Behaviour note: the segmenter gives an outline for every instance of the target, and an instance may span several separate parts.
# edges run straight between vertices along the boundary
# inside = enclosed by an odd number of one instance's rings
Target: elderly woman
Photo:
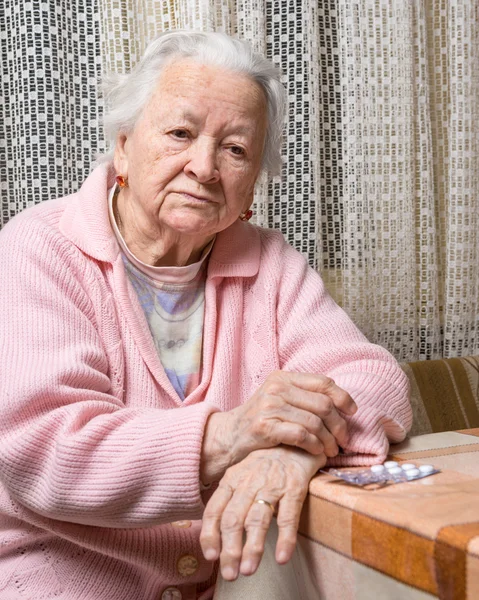
[[[311,478],[323,465],[360,465],[384,460],[390,441],[402,441],[411,422],[406,380],[396,362],[384,349],[369,343],[327,293],[320,278],[278,233],[248,224],[255,184],[261,171],[277,172],[285,97],[276,69],[244,43],[221,34],[172,32],[155,39],[135,70],[109,85],[106,127],[114,142],[113,159],[98,166],[75,194],[30,208],[12,220],[0,234],[1,309],[0,466],[0,597],[10,600],[60,597],[64,600],[211,599],[218,565],[225,580],[255,573],[263,552],[266,532],[276,509],[279,532],[275,559],[282,565],[293,555],[300,511]]]

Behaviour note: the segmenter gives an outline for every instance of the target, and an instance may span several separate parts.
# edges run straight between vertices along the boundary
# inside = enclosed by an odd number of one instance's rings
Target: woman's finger
[[[221,520],[221,539],[222,547],[220,557],[220,565],[221,573],[224,579],[230,581],[235,580],[239,574],[240,564],[242,556],[245,525],[245,521],[256,494],[256,488],[246,488],[244,489],[237,489],[224,511]]]
[[[203,515],[202,526],[200,537],[200,544],[206,560],[216,560],[220,556],[221,548],[221,533],[220,524],[223,513],[234,492],[232,488],[223,482],[221,482],[218,488],[213,494],[208,502]]]
[[[333,457],[337,455],[339,451],[339,448],[336,440],[330,432],[325,425],[321,419],[320,422],[320,427],[316,435],[323,446],[324,450],[324,454],[329,457]]]
[[[268,421],[268,425],[270,430],[266,438],[262,438],[268,440],[271,446],[277,446],[283,444],[300,448],[313,455],[318,455],[324,452],[324,447],[317,434],[318,433],[311,433],[303,426],[296,423],[287,422],[277,419]]]
[[[279,531],[275,554],[277,562],[281,564],[287,563],[293,555],[296,544],[300,517],[305,497],[307,492],[307,489],[294,491],[290,490],[285,493],[279,503],[277,521]]]
[[[322,433],[321,424],[326,425],[326,429],[331,433],[339,445],[343,446],[347,445],[348,439],[348,428],[345,420],[334,404],[330,397],[324,394],[307,391],[292,386],[284,392],[283,397],[284,404],[282,408],[278,413],[280,418],[283,418],[281,413],[284,413],[284,420],[295,422],[302,425],[312,433],[318,434]],[[317,435],[320,439],[322,435]],[[324,444],[326,440],[322,440]]]
[[[349,440],[348,428],[347,423],[330,398],[323,394],[308,392],[296,389],[291,391],[291,401],[292,409],[297,411],[301,410],[301,422],[309,418],[309,424],[305,425],[310,431],[317,434],[321,440],[322,429],[321,425],[324,424],[340,446],[346,446]],[[316,405],[313,411],[307,411],[302,408],[296,407],[296,403],[304,405],[307,401],[311,406]],[[317,431],[313,428],[317,427]]]
[[[292,404],[285,404],[281,412],[279,417],[285,421],[290,422],[294,422],[302,426],[312,434],[316,436],[326,449],[327,456],[335,456],[338,450],[337,445],[346,446],[349,439],[347,424],[343,417],[337,411],[331,401],[324,397],[318,399],[317,403],[316,414],[307,411],[297,407]],[[292,393],[294,403],[294,395],[298,394],[310,394],[310,392],[302,392],[297,390]]]
[[[346,447],[349,441],[349,434],[347,422],[345,420],[337,410],[333,408],[328,415],[325,409],[325,414],[321,418],[326,428],[332,435],[339,446]]]
[[[244,546],[240,568],[241,575],[251,575],[256,572],[262,558],[264,552],[266,536],[273,517],[273,509],[275,502],[271,497],[264,503],[264,499],[265,492],[261,492],[261,503],[256,499],[251,506],[245,522],[245,527],[247,534],[246,542]]]
[[[345,414],[352,415],[357,411],[357,405],[349,394],[335,383],[330,377],[320,374],[280,371],[276,371],[271,381],[282,381],[300,389],[306,391],[323,394],[330,398],[336,408]],[[313,406],[302,406],[300,407],[316,413]]]

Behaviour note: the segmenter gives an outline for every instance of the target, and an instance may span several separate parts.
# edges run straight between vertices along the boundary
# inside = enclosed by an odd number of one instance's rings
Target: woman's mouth
[[[214,201],[208,198],[202,196],[198,196],[190,193],[185,192],[181,192],[181,195],[190,200],[194,202],[201,202],[203,203],[214,202]]]

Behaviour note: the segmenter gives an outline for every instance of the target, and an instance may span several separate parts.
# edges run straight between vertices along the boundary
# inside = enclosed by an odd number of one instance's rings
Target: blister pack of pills
[[[366,486],[372,484],[377,484],[382,485],[399,483],[417,480],[441,472],[432,465],[421,465],[417,466],[411,463],[402,463],[400,464],[395,461],[387,461],[383,464],[378,464],[361,470],[335,469],[332,468],[324,472],[339,478],[348,483],[360,486]]]

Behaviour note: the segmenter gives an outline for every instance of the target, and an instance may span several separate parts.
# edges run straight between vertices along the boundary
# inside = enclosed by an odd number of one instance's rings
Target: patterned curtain
[[[337,0],[342,140],[342,194],[341,268],[326,271],[325,276],[349,313],[369,337],[391,350],[399,359],[410,360],[478,354],[479,348],[479,48],[479,4],[474,0]]]
[[[89,171],[92,156],[103,148],[100,122],[101,106],[97,100],[97,82],[102,72],[100,15],[91,0],[59,1],[42,2],[38,0],[30,1],[0,0],[0,51],[1,65],[0,88],[0,156],[1,206],[0,227],[19,211],[43,200],[62,196],[78,188]]]
[[[2,73],[0,84],[0,165],[2,196],[1,225],[27,205],[76,190],[90,170],[93,156],[104,149],[101,126],[102,103],[98,98],[98,79],[107,71],[126,72],[137,62],[148,42],[160,31],[177,28],[219,30],[245,38],[282,68],[289,98],[282,178],[257,184],[256,223],[277,229],[320,270],[331,292],[371,340],[384,345],[402,361],[478,353],[479,243],[479,149],[477,123],[479,115],[479,14],[476,0],[166,0],[61,0],[22,2],[3,0],[0,10]]]

